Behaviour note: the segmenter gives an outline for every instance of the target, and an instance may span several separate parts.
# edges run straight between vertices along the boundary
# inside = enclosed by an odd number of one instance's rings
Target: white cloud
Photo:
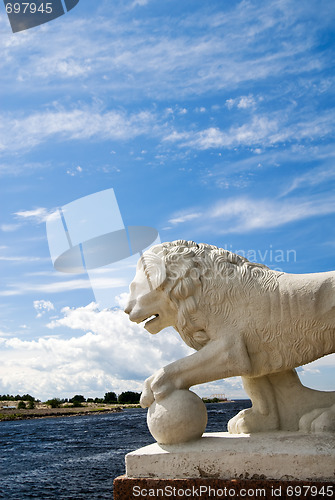
[[[308,187],[330,182],[335,180],[335,169],[333,166],[332,168],[318,167],[306,172],[301,175],[294,178],[291,183],[287,188],[282,194],[282,197],[290,193],[295,190]]]
[[[126,306],[128,302],[129,297],[129,293],[128,292],[124,292],[114,298],[118,306],[119,306],[123,311]]]
[[[319,374],[320,372],[321,371],[317,368],[309,366],[304,366],[302,369],[302,373],[303,375],[307,373],[310,374]]]
[[[256,104],[256,102],[253,96],[251,95],[247,95],[249,96],[242,96],[238,98],[232,99],[232,98],[226,100],[226,105],[228,109],[232,109],[235,105],[238,109],[242,109],[255,108]]]
[[[232,109],[234,105],[235,101],[235,100],[231,98],[231,99],[226,100],[226,106],[229,108],[227,109]]]
[[[244,390],[242,381],[241,377],[232,377],[227,379],[217,381],[205,384],[198,385],[191,388],[192,392],[193,391],[201,397],[210,397],[216,394],[223,394],[229,399],[235,398],[244,399],[249,399]]]
[[[51,211],[43,207],[39,207],[31,210],[24,210],[16,212],[13,214],[18,218],[20,218],[26,220],[31,220],[37,223],[41,223],[45,222],[48,217],[53,211]]]
[[[255,101],[253,97],[251,96],[243,96],[245,97],[241,97],[237,105],[238,108],[240,109],[244,109],[251,108],[255,106]]]
[[[4,232],[13,232],[20,228],[20,224],[3,224],[0,226],[0,230]]]
[[[12,142],[11,137],[16,136],[15,151],[28,150],[48,140],[54,139],[71,140],[78,140],[97,139],[104,140],[117,139],[122,140],[136,137],[152,130],[154,119],[153,115],[148,111],[128,114],[121,111],[102,111],[87,107],[74,109],[60,109],[49,111],[34,112],[26,116],[0,115],[0,129],[2,140],[0,147],[0,152],[12,152]]]
[[[33,302],[33,306],[36,311],[37,311],[37,316],[35,317],[39,318],[43,316],[46,312],[55,310],[53,303],[51,301],[41,300],[36,300]]]
[[[333,391],[334,389],[333,383],[334,379],[335,361],[335,354],[330,354],[319,359],[307,365],[302,366],[297,369],[299,377],[301,378],[302,383],[308,387],[313,388],[317,390],[322,390]]]
[[[261,199],[256,199],[241,196],[239,197],[223,199],[210,207],[199,209],[195,212],[193,207],[189,212],[185,211],[182,215],[169,219],[170,223],[177,224],[188,222],[196,219],[196,227],[192,228],[195,232],[205,225],[208,230],[212,229],[217,233],[245,233],[245,232],[279,227],[289,223],[313,217],[335,213],[335,198],[327,196],[281,200],[265,198]]]
[[[35,171],[43,169],[50,168],[50,162],[41,163],[35,162],[30,162],[24,161],[21,157],[20,161],[17,161],[17,158],[14,157],[10,162],[4,163],[0,163],[0,176],[8,176],[15,177],[19,175],[25,175],[30,174]],[[7,144],[6,146],[4,141],[2,143],[0,138],[0,151],[4,151],[4,148],[7,148]]]
[[[325,197],[319,199],[311,197],[311,199],[298,198],[293,200],[281,201],[266,199],[255,200],[248,198],[234,198],[226,200],[220,202],[210,210],[208,214],[211,219],[218,219],[228,222],[230,232],[238,232],[277,227],[292,222],[315,216],[320,216],[333,213],[335,212],[335,201],[333,198]]]
[[[246,123],[240,126],[233,125],[226,131],[216,127],[211,127],[204,130],[193,132],[179,132],[175,131],[169,134],[165,137],[165,141],[175,142],[179,142],[182,147],[192,147],[197,149],[204,150],[215,148],[231,148],[239,146],[245,146],[271,143],[273,134],[277,132],[279,126],[278,119],[271,119],[266,116],[257,115],[252,118],[251,122]]]
[[[59,281],[55,281],[47,283],[33,283],[21,282],[8,285],[6,289],[0,291],[0,296],[11,296],[22,295],[28,293],[60,293],[78,290],[91,289],[92,285],[88,278],[79,278],[77,279],[72,279]],[[119,278],[102,277],[94,279],[94,286],[99,289],[106,290],[116,288],[126,287],[128,284],[126,280]]]
[[[41,90],[48,88],[52,91],[58,87],[64,92],[68,90],[70,82],[78,82],[77,90],[81,92],[86,83],[98,90],[100,85],[112,91],[114,96],[119,97],[130,89],[134,92],[157,97],[201,94],[214,89],[231,89],[240,83],[266,79],[285,74],[306,76],[313,67],[319,69],[327,67],[328,61],[324,58],[311,57],[309,50],[314,48],[318,42],[317,32],[332,22],[332,16],[322,16],[314,6],[307,10],[299,6],[270,1],[259,10],[259,6],[250,2],[237,3],[231,8],[224,11],[219,7],[210,10],[205,5],[182,16],[172,10],[168,16],[156,14],[144,19],[130,19],[124,13],[131,8],[148,4],[147,0],[109,4],[105,2],[97,11],[91,10],[96,22],[78,17],[62,20],[57,29],[47,25],[39,30],[28,30],[19,37],[3,36],[0,42],[1,57],[0,66],[5,84],[22,89],[33,86],[37,82]],[[300,21],[306,18],[306,12],[315,19],[314,23]],[[47,36],[49,44],[40,43]],[[31,49],[28,53],[23,51],[28,45]],[[268,36],[270,29],[273,36]]]
[[[71,176],[73,177],[79,173],[79,174],[83,172],[83,168],[80,166],[78,166],[74,169],[70,169],[72,170],[68,169],[66,172],[66,174]]]
[[[140,6],[144,6],[148,4],[150,0],[134,0],[132,4],[132,7]]]
[[[299,184],[303,190],[301,194],[312,191],[318,185],[326,189],[329,182],[328,189],[332,187],[330,183],[334,180],[334,163],[335,149],[332,143],[321,143],[315,144],[311,143],[288,143],[281,147],[270,147],[258,148],[251,145],[249,154],[237,155],[232,163],[225,161],[225,152],[218,149],[220,160],[214,165],[202,172],[201,178],[204,184],[213,183],[218,187],[247,187],[251,188],[256,187],[255,181],[262,182],[260,174],[272,169],[275,178],[284,174],[278,185],[278,196],[281,198],[297,189]],[[297,183],[296,178],[305,177],[307,178]],[[292,165],[292,174],[288,165]],[[321,167],[314,168],[315,163]]]
[[[200,107],[196,107],[195,110],[196,113],[206,113],[207,110],[206,107],[202,106]],[[214,107],[215,106],[212,106],[212,110]]]
[[[238,147],[246,147],[259,148],[259,146],[267,148],[280,144],[285,143],[285,141],[296,142],[306,141],[311,142],[329,137],[333,134],[333,113],[328,111],[322,112],[317,116],[313,114],[307,114],[302,110],[300,113],[296,111],[294,117],[294,122],[285,110],[271,113],[253,114],[249,120],[242,124],[235,124],[226,129],[218,127],[211,127],[201,130],[177,130],[169,131],[164,135],[163,140],[167,142],[178,143],[180,147],[194,148],[200,150],[216,149],[223,148],[230,149]]]
[[[168,222],[171,224],[178,224],[190,221],[198,218],[202,216],[202,213],[198,212],[196,213],[190,213],[177,216],[170,219],[169,220]]]
[[[103,395],[105,391],[112,390],[118,393],[127,390],[141,391],[144,379],[162,366],[191,352],[172,329],[168,329],[155,336],[150,335],[142,326],[130,322],[127,315],[121,310],[106,310],[99,312],[93,304],[75,309],[63,308],[63,317],[48,324],[51,330],[76,330],[77,335],[67,339],[54,337],[42,338],[36,341],[24,341],[17,338],[0,338],[0,372],[1,386],[0,393],[15,392],[28,392],[43,399],[55,396],[70,396],[78,392],[88,395]]]
[[[1,256],[0,254],[0,261],[9,262],[14,262],[18,263],[23,262],[23,263],[28,262],[33,262],[42,260],[42,259],[38,257],[20,256]],[[1,296],[1,292],[0,294]]]

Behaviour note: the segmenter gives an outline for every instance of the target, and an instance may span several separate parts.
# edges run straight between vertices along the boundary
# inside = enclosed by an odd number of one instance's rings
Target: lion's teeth
[[[145,320],[143,321],[147,322],[152,320],[153,319],[157,318],[158,316],[158,314],[153,314],[155,315],[152,315]]]

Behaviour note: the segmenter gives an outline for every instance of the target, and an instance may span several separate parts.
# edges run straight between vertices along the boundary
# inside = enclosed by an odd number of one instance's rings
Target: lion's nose
[[[133,308],[135,301],[133,300],[131,301],[129,301],[124,310],[125,313],[129,315],[131,312]]]

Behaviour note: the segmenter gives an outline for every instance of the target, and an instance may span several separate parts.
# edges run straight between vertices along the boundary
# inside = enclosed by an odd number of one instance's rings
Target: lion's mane
[[[219,315],[223,318],[228,318],[241,298],[246,299],[250,293],[265,293],[270,290],[275,290],[278,285],[277,280],[279,273],[271,270],[266,265],[254,263],[243,257],[221,248],[207,244],[198,244],[192,241],[178,240],[172,242],[156,245],[144,254],[146,274],[151,281],[153,288],[160,286],[176,305],[178,310],[177,329],[186,343],[196,349],[201,348],[208,340],[205,330],[206,318],[213,315]]]

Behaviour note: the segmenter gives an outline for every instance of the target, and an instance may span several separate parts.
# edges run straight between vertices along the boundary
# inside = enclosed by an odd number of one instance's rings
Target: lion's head
[[[174,326],[177,313],[175,306],[164,290],[163,284],[165,281],[165,270],[164,262],[153,254],[146,252],[140,259],[137,265],[136,275],[130,286],[130,295],[125,311],[129,316],[130,320],[138,323],[145,322],[145,327],[149,332],[153,334],[157,333],[167,326]]]
[[[263,265],[249,262],[246,258],[208,244],[198,244],[192,241],[177,240],[173,242],[157,245],[145,252],[139,260],[135,277],[130,286],[130,298],[125,310],[131,320],[139,323],[146,320],[145,327],[150,333],[156,333],[168,326],[174,326],[187,344],[196,349],[200,349],[209,340],[206,332],[210,315],[220,314],[224,318],[228,318],[239,299],[257,291],[261,293],[277,286],[276,273]]]

